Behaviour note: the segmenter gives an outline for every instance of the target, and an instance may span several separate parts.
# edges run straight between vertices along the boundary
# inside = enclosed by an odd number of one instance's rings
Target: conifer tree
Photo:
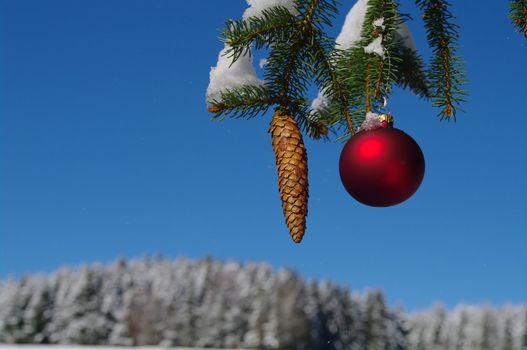
[[[508,316],[505,320],[503,327],[503,333],[502,350],[514,350],[514,346],[513,325],[513,321]]]
[[[78,277],[67,289],[65,295],[62,296],[65,304],[57,318],[53,336],[58,337],[71,343],[82,344],[101,344],[106,340],[110,333],[110,327],[105,316],[101,313],[102,297],[101,293],[102,289],[103,277],[101,271],[101,266],[96,265],[92,267],[83,267],[80,272]]]
[[[28,318],[23,316],[27,313],[29,304],[31,300],[34,282],[28,277],[23,277],[22,280],[11,288],[11,292],[9,303],[5,303],[1,306],[5,308],[1,314],[4,318],[0,324],[0,338],[3,342],[12,343],[31,343],[33,336],[27,326]]]
[[[366,294],[363,307],[362,328],[362,348],[372,350],[383,350],[388,346],[387,329],[386,330],[387,322],[387,310],[384,297],[381,291],[371,291]]]
[[[523,309],[523,316],[522,323],[523,327],[521,337],[521,348],[519,349],[523,350],[527,349],[527,306],[524,306]]]
[[[389,342],[386,350],[405,350],[409,349],[408,340],[408,336],[410,332],[407,326],[406,322],[406,318],[404,314],[404,309],[401,307],[397,307],[393,313],[388,314],[388,336]]]
[[[49,336],[47,326],[50,322],[53,311],[53,293],[48,281],[41,277],[34,280],[33,292],[30,300],[24,313],[25,332],[30,334],[30,343],[41,343],[45,344],[49,343]]]
[[[467,348],[468,339],[467,338],[467,326],[469,322],[468,312],[464,309],[460,309],[457,313],[458,319],[455,325],[453,346],[453,350],[463,350]]]
[[[431,345],[431,349],[436,350],[443,349],[446,343],[446,319],[447,315],[443,305],[439,304],[434,307],[433,314],[432,323],[429,330],[428,338]]]
[[[496,316],[494,312],[487,306],[485,306],[482,311],[481,318],[481,334],[479,346],[481,350],[492,350],[497,348],[498,344],[498,337]]]

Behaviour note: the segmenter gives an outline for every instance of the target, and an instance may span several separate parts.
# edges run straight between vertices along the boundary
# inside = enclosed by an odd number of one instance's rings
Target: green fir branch
[[[524,36],[527,37],[527,0],[509,0],[509,18],[512,20],[513,24],[518,32],[523,33]]]
[[[395,32],[400,21],[397,8],[397,2],[390,0],[370,0],[363,30],[363,40],[367,38],[367,42],[364,42],[364,47],[380,36],[382,39],[382,45],[385,49],[383,58],[374,53],[370,54],[371,80],[374,102],[379,101],[379,102],[391,92],[392,86],[395,82],[394,71],[397,58],[392,55],[394,48],[397,44],[395,41]],[[382,17],[383,20],[383,27],[376,26],[374,22]]]
[[[461,88],[466,82],[464,70],[464,65],[460,57],[456,55],[458,44],[458,26],[451,21],[455,18],[449,9],[450,5],[447,0],[416,0],[416,4],[423,12],[423,18],[427,32],[428,41],[433,50],[433,54],[428,71],[428,77],[430,85],[430,94],[433,105],[440,108],[439,116],[441,120],[455,118],[460,105],[465,101],[466,92]]]
[[[229,47],[226,54],[235,61],[241,56],[247,54],[253,45],[255,49],[268,48],[270,43],[279,42],[285,42],[290,40],[297,19],[290,13],[288,9],[282,6],[276,6],[265,10],[258,16],[252,16],[244,20],[231,20],[227,22],[221,36],[221,40],[226,43]]]
[[[354,125],[349,112],[349,107],[348,103],[349,97],[337,74],[335,63],[335,57],[332,53],[333,43],[328,40],[323,40],[326,39],[322,37],[312,43],[313,65],[318,68],[318,72],[314,76],[315,83],[328,99],[335,99],[340,107],[336,113],[340,116],[344,116],[348,129],[351,134],[355,133]],[[319,111],[315,111],[315,119],[328,121],[333,119],[331,111],[323,109]]]
[[[332,54],[335,76],[334,81],[339,82],[337,89],[334,82],[323,90],[329,99],[328,106],[314,112],[320,119],[330,120],[338,129],[338,124],[349,124],[347,116],[354,126],[352,133],[356,132],[362,123],[369,108],[373,110],[381,110],[384,98],[391,93],[393,85],[399,82],[398,69],[401,58],[395,54],[400,43],[395,40],[395,33],[400,17],[395,0],[370,0],[365,18],[360,41],[353,47],[345,50],[335,49]],[[364,48],[382,35],[382,44],[384,48],[383,57],[375,53],[366,53]],[[346,118],[342,111],[343,104],[348,110]],[[382,25],[377,25],[373,23],[382,18]]]
[[[337,50],[335,70],[345,92],[348,97],[348,102],[350,117],[355,128],[354,132],[356,132],[364,120],[366,113],[366,92],[365,88],[366,84],[366,74],[368,64],[372,58],[365,52],[363,46],[359,46],[344,50]],[[335,113],[339,110],[339,103],[335,99],[331,99],[328,110],[333,116],[333,120],[342,124],[347,121],[343,120],[340,115]]]
[[[402,45],[398,45],[396,51],[391,54],[398,59],[398,62],[396,70],[396,77],[397,84],[403,88],[407,88],[408,89],[421,98],[429,98],[430,95],[428,79],[426,75],[425,68],[422,58],[416,51]]]
[[[251,118],[261,113],[265,113],[271,106],[280,102],[278,98],[272,94],[270,90],[266,86],[254,85],[245,85],[240,87],[225,90],[221,91],[219,99],[213,99],[210,103],[208,110],[215,114],[211,119],[217,119],[222,120],[228,116],[232,118]]]
[[[325,27],[332,27],[332,20],[338,12],[337,6],[338,2],[334,0],[322,0],[308,1],[296,0],[296,6],[302,14],[303,13],[309,14],[310,10],[313,10],[310,15],[306,16],[304,19],[306,25],[309,24],[318,30],[323,31]]]
[[[274,103],[280,108],[286,109],[297,121],[304,131],[314,138],[320,138],[328,133],[323,121],[310,114],[306,96],[313,77],[318,68],[316,55],[311,51],[312,43],[325,35],[321,28],[330,23],[337,10],[335,0],[296,0],[297,16],[292,15],[285,7],[277,6],[266,10],[260,15],[237,21],[228,21],[221,37],[228,47],[227,54],[235,61],[244,55],[249,53],[251,48],[260,49],[264,48],[269,49],[264,75],[266,83],[264,91],[259,91],[257,87],[245,87],[225,91],[219,100],[213,101],[209,110],[216,114],[214,118],[222,118],[228,115],[236,117],[252,117],[267,110]]]
[[[227,53],[235,60],[249,52],[252,48],[269,50],[264,73],[265,87],[247,86],[222,92],[220,99],[211,105],[217,119],[228,116],[249,118],[266,111],[273,105],[286,109],[297,121],[303,130],[316,139],[327,133],[327,126],[340,126],[347,125],[348,135],[356,132],[369,110],[380,111],[384,98],[390,95],[395,84],[409,89],[421,97],[431,97],[434,105],[441,107],[441,119],[454,117],[465,94],[461,87],[465,82],[460,59],[455,55],[457,32],[445,0],[416,0],[419,7],[424,10],[428,39],[434,51],[429,70],[425,74],[424,63],[417,52],[405,46],[397,30],[406,17],[398,11],[397,0],[369,0],[360,42],[348,50],[334,49],[334,41],[327,37],[324,27],[330,24],[337,11],[335,0],[296,0],[297,15],[292,15],[286,8],[278,6],[265,10],[262,14],[242,20],[227,22],[222,38],[229,48]],[[311,83],[315,84],[326,97],[328,103],[316,110],[310,110],[306,97]],[[365,53],[365,48],[376,39],[381,41],[383,52]]]
[[[304,98],[299,100],[292,101],[286,108],[291,114],[295,116],[298,124],[301,129],[305,131],[308,136],[316,140],[323,139],[328,141],[328,128],[326,123],[324,120],[318,119],[312,115],[310,105],[310,100]]]
[[[279,42],[280,49],[273,49],[268,63],[269,67],[277,66],[280,61],[283,69],[280,73],[275,69],[272,74],[268,74],[269,79],[276,82],[279,89],[280,96],[301,95],[292,97],[298,99],[306,95],[311,74],[309,65],[303,64],[309,62],[309,57],[310,53],[305,50],[305,44],[309,42],[307,39],[313,34],[312,28],[313,18],[317,8],[325,0],[312,0],[307,2],[305,10],[302,14],[299,24],[290,42]],[[276,53],[279,57],[271,57]]]
[[[426,73],[425,65],[421,56],[414,48],[409,47],[407,41],[412,39],[403,36],[402,30],[405,26],[405,22],[412,19],[410,15],[403,13],[399,13],[396,19],[396,30],[393,37],[393,44],[389,49],[390,56],[394,58],[394,66],[396,84],[404,89],[408,89],[421,98],[430,98],[428,79]]]

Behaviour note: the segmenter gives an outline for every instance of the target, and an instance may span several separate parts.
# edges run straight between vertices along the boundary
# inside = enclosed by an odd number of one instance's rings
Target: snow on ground
[[[27,345],[15,344],[17,345],[9,344],[0,344],[0,350],[244,350],[239,348],[237,349],[232,349],[194,348],[172,347],[173,348],[165,347],[134,347],[100,346],[92,346],[70,345]]]

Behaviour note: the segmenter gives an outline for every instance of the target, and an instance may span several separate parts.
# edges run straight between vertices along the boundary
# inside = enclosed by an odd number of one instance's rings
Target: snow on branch
[[[298,14],[295,4],[295,0],[247,0],[249,7],[245,11],[243,15],[243,19],[247,19],[249,17],[254,16],[258,16],[265,10],[275,6],[281,6],[286,8],[294,15]]]
[[[241,56],[234,62],[228,54],[230,47],[226,45],[220,52],[216,66],[211,68],[210,75],[210,82],[207,89],[206,98],[207,102],[220,99],[222,91],[247,85],[256,86],[262,86],[265,82],[258,78],[250,51]],[[293,14],[297,14],[294,0],[246,0],[249,6],[242,15],[244,20],[250,17],[259,15],[265,10],[275,6],[282,6],[286,8]]]
[[[348,49],[356,45],[361,39],[362,30],[365,20],[365,18],[368,6],[368,0],[358,0],[350,10],[347,15],[343,26],[340,33],[337,37],[336,42],[338,48],[343,49]]]
[[[346,50],[358,45],[362,38],[362,31],[366,17],[368,6],[368,0],[358,0],[351,8],[346,17],[340,33],[336,39],[336,49]],[[405,23],[401,22],[398,26],[395,35],[395,39],[399,42],[401,46],[416,52],[416,47],[411,32]],[[368,45],[364,49],[366,53],[375,53],[384,59],[384,49],[382,46],[382,35],[374,40]],[[315,111],[328,105],[328,97],[321,90],[310,107]],[[378,18],[373,24],[381,28],[384,28],[384,18]]]
[[[379,115],[378,113],[368,112],[362,124],[358,130],[359,131],[366,131],[375,129],[380,127],[381,123],[379,119]]]
[[[248,54],[242,56],[234,62],[232,62],[232,58],[226,55],[226,53],[229,49],[229,45],[225,45],[224,49],[220,51],[216,67],[212,67],[210,73],[210,81],[206,95],[207,101],[220,100],[220,92],[245,85],[263,85],[263,81],[258,78],[253,62],[253,58]]]

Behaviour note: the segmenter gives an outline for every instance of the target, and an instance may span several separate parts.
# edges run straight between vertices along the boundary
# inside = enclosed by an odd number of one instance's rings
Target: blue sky
[[[266,261],[276,267],[289,266],[308,278],[328,278],[359,291],[369,288],[384,288],[391,304],[402,304],[412,311],[442,301],[450,307],[460,302],[501,304],[527,302],[527,175],[527,140],[524,129],[527,40],[515,33],[507,18],[506,1],[456,1],[461,29],[461,53],[468,64],[470,96],[466,114],[460,114],[457,123],[440,123],[433,108],[406,91],[397,91],[389,101],[397,126],[416,138],[425,153],[428,169],[421,189],[408,201],[397,207],[378,209],[362,206],[346,194],[338,175],[338,159],[342,143],[306,141],[310,160],[310,197],[307,235],[301,245],[292,244],[282,216],[268,128],[269,114],[252,120],[210,121],[203,102],[209,71],[222,47],[217,34],[226,19],[240,17],[246,5],[242,0],[167,1],[111,0],[72,1],[66,0],[0,0],[0,67],[0,134],[1,168],[0,277],[40,271],[53,271],[56,267],[160,253],[167,257],[186,256],[196,258],[208,255],[221,259]],[[419,15],[406,2],[402,9],[415,14],[410,26],[425,57],[428,53]],[[335,21],[335,36],[352,1],[343,1],[343,12]]]

